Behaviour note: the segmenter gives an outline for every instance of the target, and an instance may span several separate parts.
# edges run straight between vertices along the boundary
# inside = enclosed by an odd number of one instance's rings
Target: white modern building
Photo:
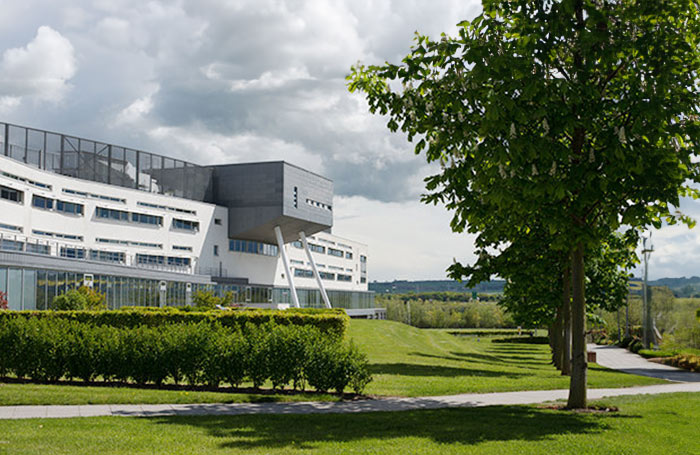
[[[339,307],[366,312],[374,307],[373,294],[367,290],[367,246],[332,234],[333,186],[330,180],[285,162],[250,163],[214,166],[202,166],[125,147],[0,122],[0,291],[7,293],[10,309],[45,309],[56,294],[86,283],[105,293],[111,309],[127,305],[183,305],[190,302],[193,291],[207,288],[219,293],[232,292],[236,302],[254,305],[286,304],[303,307]]]

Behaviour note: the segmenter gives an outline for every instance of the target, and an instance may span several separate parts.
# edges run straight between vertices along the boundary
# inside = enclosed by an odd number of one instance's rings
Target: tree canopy
[[[426,202],[442,202],[453,212],[452,229],[477,233],[476,248],[501,248],[537,227],[553,235],[548,249],[572,255],[573,280],[574,360],[570,406],[585,406],[585,345],[584,252],[598,251],[615,231],[692,220],[677,211],[680,196],[698,196],[688,183],[700,180],[700,166],[691,159],[698,151],[700,92],[698,85],[700,21],[697,3],[690,0],[639,1],[631,0],[483,0],[483,13],[473,20],[461,22],[458,36],[435,40],[419,35],[403,63],[353,67],[348,88],[365,92],[371,112],[387,115],[390,130],[404,132],[429,162],[440,162],[442,171],[428,178]]]

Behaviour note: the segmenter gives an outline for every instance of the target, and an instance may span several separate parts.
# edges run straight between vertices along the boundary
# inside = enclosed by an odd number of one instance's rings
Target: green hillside
[[[549,363],[549,347],[545,345],[514,343],[494,343],[492,338],[458,337],[441,330],[418,329],[393,321],[365,320],[351,320],[349,334],[370,359],[374,380],[367,388],[369,394],[403,396],[444,395],[462,393],[569,388],[569,377],[563,377]],[[622,387],[662,383],[658,380],[615,372],[592,364],[588,382],[591,387]]]

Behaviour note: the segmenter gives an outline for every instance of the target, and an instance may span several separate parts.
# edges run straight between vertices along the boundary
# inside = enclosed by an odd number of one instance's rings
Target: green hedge
[[[0,324],[6,320],[19,318],[31,319],[68,320],[99,326],[108,326],[120,328],[135,328],[141,326],[156,327],[169,324],[205,322],[218,323],[225,327],[240,329],[250,324],[261,325],[271,323],[279,325],[314,326],[324,333],[339,338],[343,338],[349,322],[349,318],[343,309],[324,310],[315,309],[266,310],[246,309],[223,311],[219,310],[206,312],[190,311],[176,308],[128,307],[117,311],[4,311],[0,312]]]
[[[309,385],[320,391],[335,390],[342,393],[348,385],[360,394],[371,378],[366,357],[351,344],[344,343],[340,338],[324,334],[319,328],[309,325],[248,324],[241,329],[222,326],[218,321],[182,322],[155,326],[119,327],[86,323],[59,317],[23,318],[5,318],[0,328],[0,376],[10,375],[41,381],[56,381],[63,378],[91,381],[97,380],[161,384],[167,381],[215,387],[224,382],[235,386],[250,380],[257,388],[270,379],[275,389],[290,384],[297,390]]]

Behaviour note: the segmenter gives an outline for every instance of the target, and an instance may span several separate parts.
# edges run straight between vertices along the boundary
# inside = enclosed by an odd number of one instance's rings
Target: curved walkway
[[[568,390],[527,391],[410,398],[389,398],[344,402],[255,403],[217,404],[131,405],[34,406],[14,406],[0,407],[0,419],[55,418],[110,416],[145,417],[219,415],[268,414],[346,413],[400,411],[457,407],[478,407],[483,406],[532,404],[564,399],[568,396]],[[589,399],[628,395],[669,393],[676,392],[700,392],[700,383],[696,382],[637,387],[610,389],[589,389],[588,394]]]
[[[587,350],[596,352],[598,364],[605,367],[632,374],[657,378],[677,382],[689,382],[700,383],[700,373],[693,372],[650,361],[625,349],[610,345],[604,346],[589,344]]]

